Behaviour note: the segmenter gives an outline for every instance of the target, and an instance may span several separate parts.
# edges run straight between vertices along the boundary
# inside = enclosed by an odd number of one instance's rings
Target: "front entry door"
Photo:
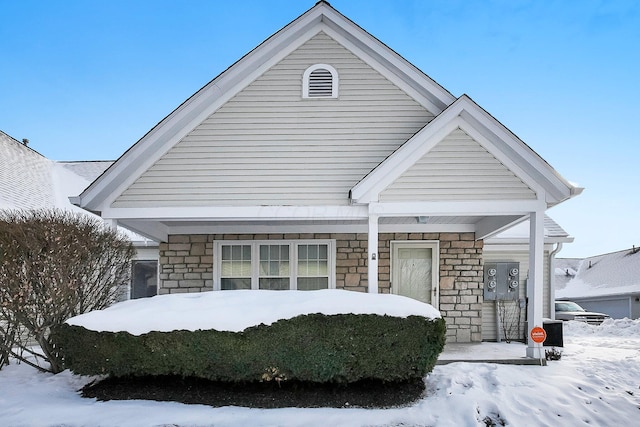
[[[422,241],[418,242],[391,242],[392,282],[392,292],[400,295],[405,296],[430,304],[438,309],[438,242],[429,242]]]

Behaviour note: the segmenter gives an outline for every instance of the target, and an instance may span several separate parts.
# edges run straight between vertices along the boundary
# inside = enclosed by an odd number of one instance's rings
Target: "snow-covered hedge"
[[[279,312],[274,301],[298,300],[298,311],[307,311],[303,299],[327,300],[327,308],[314,308],[315,313],[279,316],[280,320],[265,322],[237,331],[230,331],[238,328],[216,328],[169,331],[153,330],[135,334],[128,331],[99,331],[88,329],[96,317],[102,316],[106,319],[109,312],[121,313],[122,305],[83,319],[73,319],[56,331],[55,338],[66,367],[79,374],[90,375],[104,374],[116,376],[174,375],[235,382],[294,380],[298,381],[348,383],[366,379],[389,381],[404,381],[422,378],[432,370],[445,342],[445,322],[432,307],[404,298],[391,295],[372,295],[343,291],[293,292],[279,291],[271,293],[253,291],[245,294],[244,310],[235,310],[235,318],[255,317],[260,309],[249,302],[261,301],[260,307],[272,305],[268,312]],[[229,299],[238,298],[240,293],[234,291],[230,293],[219,292],[191,295],[194,306],[198,305],[197,298],[211,299],[207,317],[216,317],[215,301],[230,304]],[[169,298],[165,296],[149,299],[146,303],[180,307],[189,297]],[[340,297],[352,299],[350,308],[341,313],[324,313],[341,306]],[[166,320],[171,314],[156,312],[154,318]],[[128,303],[131,309],[142,308],[145,302]],[[292,307],[287,304],[281,311],[291,312]],[[384,301],[392,315],[378,308],[385,306]],[[222,310],[219,316],[230,316],[229,311]],[[107,326],[95,329],[114,329]]]

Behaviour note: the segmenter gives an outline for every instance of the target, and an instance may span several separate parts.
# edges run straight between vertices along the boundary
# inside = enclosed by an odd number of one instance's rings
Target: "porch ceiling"
[[[275,233],[368,233],[368,218],[348,220],[248,220],[244,221],[236,220],[188,220],[184,219],[166,220],[119,219],[118,224],[155,240],[165,241],[168,235],[173,234],[252,234]],[[482,231],[483,235],[487,234],[485,224],[489,221],[494,222],[502,227],[506,223],[511,223],[517,218],[510,216],[493,217],[481,216],[398,216],[379,218],[379,228],[381,233],[394,232],[406,233],[417,232],[430,233],[453,232],[477,232]]]

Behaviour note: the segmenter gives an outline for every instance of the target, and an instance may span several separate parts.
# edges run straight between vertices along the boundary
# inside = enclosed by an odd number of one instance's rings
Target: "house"
[[[68,210],[88,215],[94,215],[69,203],[69,197],[78,194],[114,162],[104,161],[62,162],[50,160],[28,146],[26,141],[20,142],[0,130],[0,209],[59,209]],[[157,288],[158,243],[123,229],[128,235],[136,249],[136,256],[132,264],[132,278],[126,297],[132,298],[155,295]]]
[[[447,321],[449,342],[476,342],[482,339],[484,240],[529,218],[528,325],[541,325],[543,316],[544,254],[544,211],[580,193],[581,189],[569,183],[522,141],[466,95],[456,97],[323,0],[252,50],[170,113],[72,201],[80,207],[100,214],[105,220],[160,242],[160,293],[191,292],[227,289],[297,289],[342,288],[359,291],[399,293],[439,307]]]
[[[613,318],[625,318],[636,319],[640,318],[640,248],[633,248],[583,259],[567,259],[557,258],[555,266],[556,286],[555,290],[556,298],[574,301],[589,311],[599,312],[607,314]]]

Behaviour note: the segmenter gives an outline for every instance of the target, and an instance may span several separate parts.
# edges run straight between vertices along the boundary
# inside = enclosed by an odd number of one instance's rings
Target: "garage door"
[[[630,316],[629,298],[619,298],[621,299],[616,299],[596,301],[584,301],[574,300],[584,308],[589,311],[599,312],[607,314],[613,318],[618,319]]]

